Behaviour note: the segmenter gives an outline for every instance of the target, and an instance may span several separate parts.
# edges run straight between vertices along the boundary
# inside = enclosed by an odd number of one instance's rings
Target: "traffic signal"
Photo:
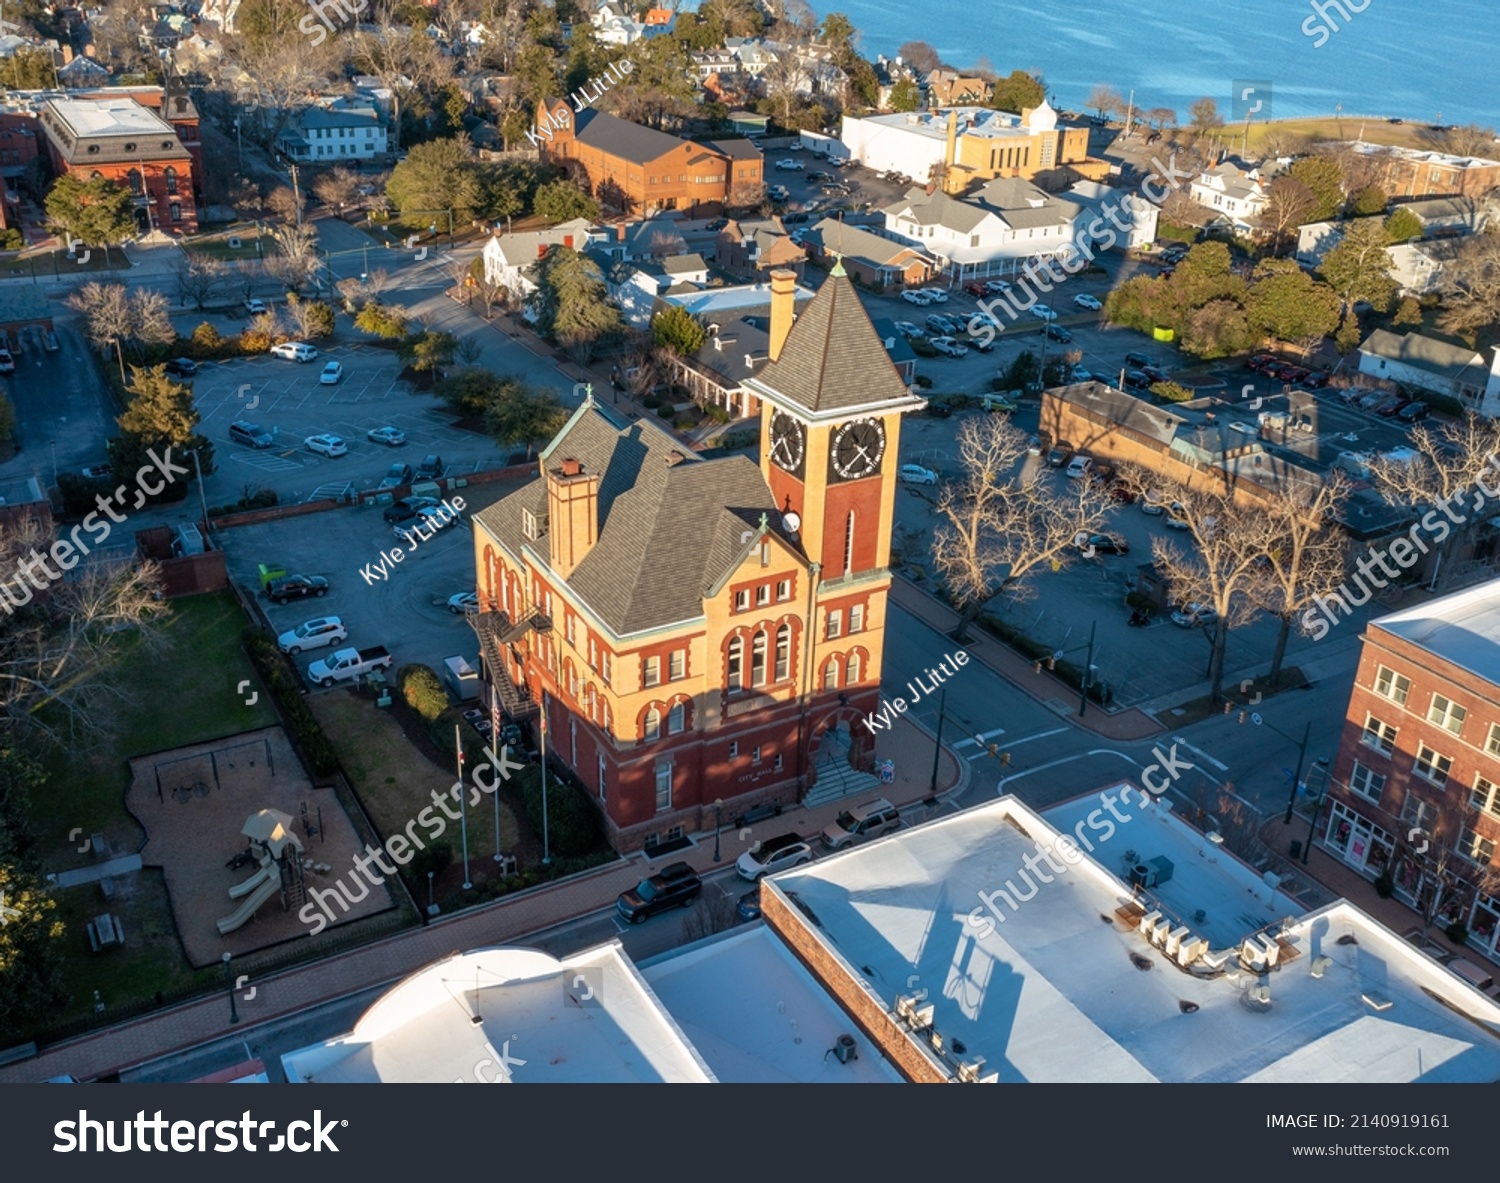
[[[1049,671],[1055,670],[1056,661],[1055,657],[1048,656],[1046,664]]]
[[[1233,712],[1234,706],[1232,702],[1226,700],[1224,704],[1224,713],[1226,716]]]
[[[1011,762],[1011,753],[1008,750],[1000,755],[1002,766],[1009,766]]]
[[[987,752],[990,757],[994,757],[998,755],[998,743],[991,743],[987,745]]]
[[[1238,712],[1238,722],[1241,724],[1245,723],[1247,719],[1247,712],[1243,709]]]
[[[1041,659],[1037,659],[1033,664],[1034,673],[1039,675],[1042,670],[1042,663]]]

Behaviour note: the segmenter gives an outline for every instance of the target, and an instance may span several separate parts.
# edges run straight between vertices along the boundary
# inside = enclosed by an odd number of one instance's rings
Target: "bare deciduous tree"
[[[310,227],[285,225],[274,228],[273,235],[279,249],[275,255],[266,256],[265,271],[292,290],[300,290],[303,285],[315,281],[321,264],[317,254],[316,235]]]
[[[358,174],[347,168],[336,167],[319,176],[313,183],[313,191],[318,200],[337,214],[342,215],[344,209],[354,203],[361,180]]]
[[[1444,270],[1445,304],[1440,320],[1443,330],[1457,334],[1492,332],[1500,322],[1500,233],[1489,231],[1463,239],[1455,258]]]
[[[965,640],[968,627],[989,601],[1002,591],[1020,589],[1028,575],[1039,568],[1056,569],[1075,556],[1078,535],[1102,528],[1107,507],[1105,495],[1094,481],[1072,481],[1060,490],[1026,470],[1028,436],[1002,416],[967,420],[959,430],[957,443],[962,476],[940,493],[936,509],[941,523],[934,532],[932,558],[962,614],[956,639]]]
[[[1288,174],[1282,174],[1274,179],[1270,185],[1266,207],[1258,220],[1258,225],[1272,236],[1275,252],[1279,253],[1294,231],[1308,220],[1317,203],[1317,199],[1309,187]]]
[[[184,252],[177,262],[176,275],[181,296],[193,300],[197,309],[201,311],[208,300],[230,280],[230,270],[226,264],[214,258],[197,253]]]
[[[279,186],[272,190],[265,200],[266,207],[271,213],[289,223],[298,223],[306,205],[305,199],[289,186]]]

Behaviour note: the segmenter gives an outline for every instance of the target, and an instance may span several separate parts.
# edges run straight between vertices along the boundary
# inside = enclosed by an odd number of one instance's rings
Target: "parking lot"
[[[386,646],[394,656],[394,667],[417,661],[439,670],[444,657],[463,656],[477,667],[478,642],[462,615],[451,612],[446,601],[454,594],[475,589],[473,536],[467,519],[473,511],[489,506],[517,487],[515,483],[497,482],[470,486],[444,494],[450,502],[456,494],[466,502],[460,521],[413,547],[394,536],[378,505],[339,509],[322,514],[235,528],[217,535],[225,550],[230,577],[245,587],[259,592],[258,564],[275,565],[292,574],[319,575],[329,580],[328,594],[278,605],[259,595],[272,627],[279,634],[317,616],[338,615],[348,630],[348,639],[331,648]],[[398,564],[387,564],[388,577],[380,578],[380,553],[399,545],[408,556]],[[302,654],[296,661],[300,670],[331,652],[326,648]],[[360,573],[368,567],[374,579],[369,581]]]
[[[201,417],[200,429],[215,445],[216,473],[204,481],[211,505],[239,499],[247,485],[275,490],[283,505],[308,500],[322,485],[349,484],[356,492],[375,488],[392,463],[418,464],[427,453],[440,454],[450,475],[500,466],[505,461],[490,439],[452,426],[453,415],[429,394],[414,394],[397,377],[401,365],[391,351],[352,344],[321,353],[315,361],[298,363],[267,356],[204,365],[193,382],[195,402]],[[259,450],[229,441],[229,424],[246,419],[272,433],[277,446]],[[308,451],[304,438],[319,433],[337,434],[349,447],[346,455],[330,458]],[[395,449],[366,439],[368,430],[390,424],[406,432],[407,443]],[[339,360],[345,373],[336,385],[320,385],[319,374],[328,360]]]

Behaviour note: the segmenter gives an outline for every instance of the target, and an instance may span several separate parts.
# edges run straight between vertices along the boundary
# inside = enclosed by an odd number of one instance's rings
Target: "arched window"
[[[128,184],[134,196],[141,196],[144,191],[143,177],[139,169],[131,169],[128,175]]]
[[[677,702],[670,708],[667,718],[667,734],[680,734],[685,728],[685,703]]]
[[[862,673],[862,665],[860,652],[856,651],[851,653],[848,659],[848,665],[846,681],[846,685],[855,685],[860,681]]]
[[[730,640],[727,652],[727,688],[732,691],[741,689],[743,685],[743,655],[744,645],[742,637],[736,636]]]
[[[608,734],[611,734],[611,717],[608,699],[601,695],[599,699],[599,720],[601,728]]]
[[[855,513],[852,509],[848,514],[846,522],[846,533],[844,557],[844,569],[846,573],[852,569],[855,528]]]
[[[759,687],[764,685],[766,681],[767,653],[768,646],[767,635],[764,631],[756,632],[752,645],[751,676],[751,687]]]
[[[777,629],[776,640],[774,680],[779,683],[789,679],[790,649],[791,630],[789,624],[783,624]]]
[[[835,657],[828,660],[823,673],[823,689],[827,690],[836,689],[838,685],[838,659]]]
[[[660,738],[661,726],[661,717],[657,708],[653,705],[646,714],[644,724],[644,741],[654,741]]]
[[[163,174],[167,193],[173,195],[177,194],[178,190],[178,179],[176,170],[171,166],[167,166]]]

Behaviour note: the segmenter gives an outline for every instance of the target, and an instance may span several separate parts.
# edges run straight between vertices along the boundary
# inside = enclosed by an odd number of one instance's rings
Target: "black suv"
[[[428,454],[417,467],[414,476],[415,481],[429,481],[441,478],[446,467],[438,454]]]
[[[170,376],[182,378],[189,378],[195,376],[199,370],[198,364],[190,358],[175,358],[165,363],[165,373]]]
[[[643,880],[635,887],[620,894],[617,900],[617,911],[630,923],[637,924],[660,912],[676,907],[689,907],[702,892],[702,881],[687,863],[679,862],[665,866],[655,875]]]
[[[267,588],[267,596],[276,603],[285,604],[291,600],[309,597],[322,597],[328,590],[328,579],[318,576],[290,575],[271,580]]]
[[[416,518],[422,508],[438,505],[437,501],[431,497],[419,496],[410,496],[397,501],[383,511],[384,520],[388,523],[394,525]]]

